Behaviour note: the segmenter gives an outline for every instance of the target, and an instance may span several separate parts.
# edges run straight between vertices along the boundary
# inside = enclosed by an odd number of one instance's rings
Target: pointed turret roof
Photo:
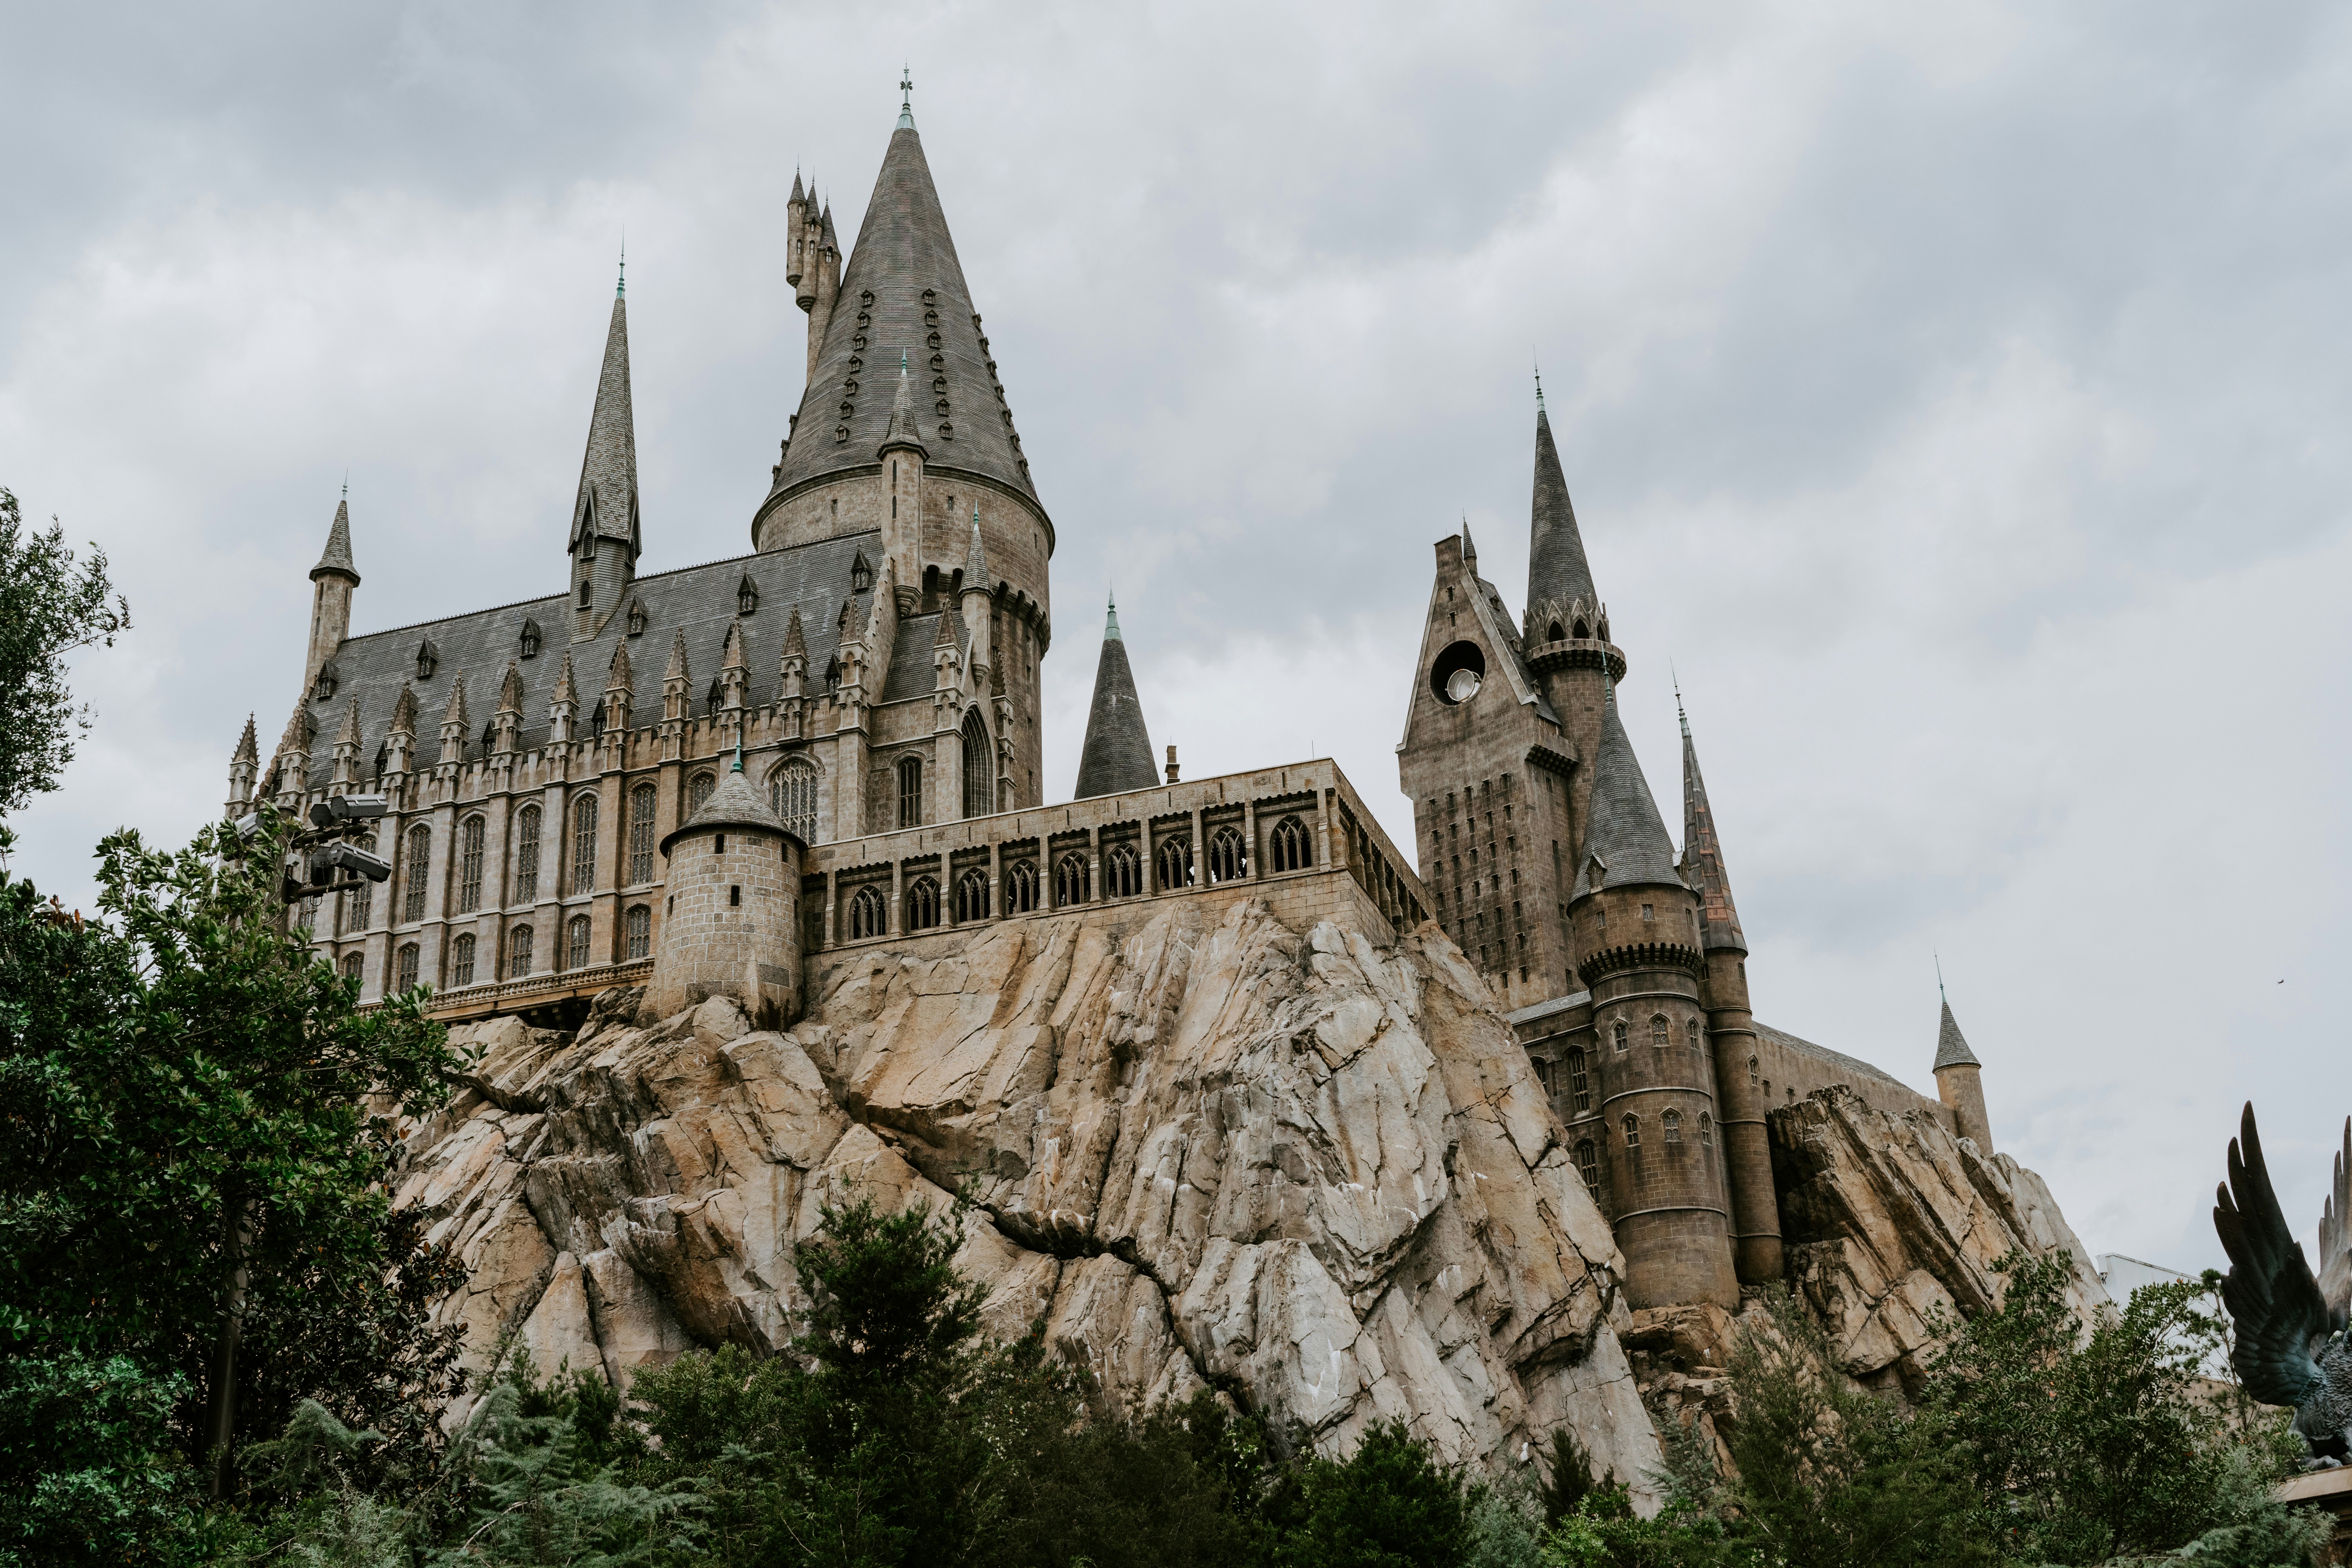
[[[361,730],[358,698],[354,696],[348,705],[336,742],[337,746],[348,745],[357,747],[361,741]]]
[[[412,685],[404,681],[400,694],[395,701],[390,728],[393,732],[405,733],[415,738],[417,705]]]
[[[614,657],[609,665],[608,681],[605,689],[608,693],[615,690],[629,691],[634,688],[634,679],[625,640],[615,643]]]
[[[1674,847],[1622,721],[1614,694],[1614,681],[1606,682],[1601,737],[1595,756],[1587,840],[1572,896],[1578,899],[1594,890],[1591,864],[1597,858],[1603,870],[1601,886],[1614,887],[1631,884],[1684,885],[1675,863]]]
[[[676,634],[664,680],[683,679],[690,682],[691,677],[684,629],[680,627]]]
[[[249,713],[232,760],[257,763],[257,737],[254,714]]]
[[[304,701],[298,700],[278,747],[278,752],[307,752],[315,731],[315,726]]]
[[[929,457],[918,429],[910,392],[908,352],[902,350],[899,374],[888,424],[877,455],[887,452],[895,447],[909,447]]]
[[[1704,947],[1748,950],[1728,886],[1727,876],[1687,719],[1677,694],[1677,712],[1682,732],[1685,819],[1684,867],[1686,879],[1699,897]]]
[[[1527,613],[1531,622],[1547,606],[1556,605],[1563,610],[1580,598],[1589,605],[1597,604],[1597,596],[1547,414],[1539,406],[1537,429]],[[1530,640],[1542,641],[1545,626],[1536,626]]]
[[[715,827],[747,827],[794,837],[765,796],[751,784],[743,770],[740,747],[732,765],[721,777],[707,801],[682,826],[663,837],[659,846],[667,857],[674,841],[689,834]]]
[[[926,384],[910,389],[914,422],[929,445],[931,462],[998,481],[1026,496],[1034,493],[1004,418],[971,298],[917,132],[902,128],[893,132],[854,249],[843,270],[838,297],[774,484],[776,492],[871,462],[891,423],[893,350],[912,349],[914,377]],[[931,416],[930,383],[944,380],[943,396],[959,416],[947,421]]]
[[[951,648],[959,647],[959,639],[956,634],[956,617],[952,612],[942,611],[937,617],[937,626],[933,646],[935,649],[943,647]]]
[[[1144,718],[1117,619],[1115,601],[1109,605],[1074,797],[1084,798],[1149,788],[1160,782]]]
[[[454,678],[449,697],[445,706],[443,724],[455,723],[462,730],[469,726],[464,675],[461,671]]]
[[[1937,1047],[1933,1066],[1936,1070],[1957,1066],[1981,1066],[1969,1047],[1958,1025],[1947,998],[1941,1001],[1941,1015]]]
[[[962,583],[967,590],[977,588],[992,591],[993,585],[989,568],[980,525],[979,512],[975,505],[972,513],[970,542]]]
[[[639,548],[637,479],[625,299],[615,295],[571,530],[570,548],[576,552],[592,529],[597,537],[625,542],[634,556]]]
[[[577,704],[577,691],[571,653],[567,650],[563,655],[551,700],[553,704]]]
[[[520,714],[525,699],[525,690],[518,661],[510,660],[501,685],[497,712]]]
[[[321,557],[308,575],[314,581],[325,574],[332,574],[346,576],[355,586],[361,579],[354,563],[351,542],[347,492],[339,503]]]
[[[796,605],[791,611],[781,658],[805,658],[808,651],[799,610]]]
[[[796,166],[793,185],[789,198],[790,202],[799,203],[804,201],[804,191],[800,170]]]
[[[730,621],[722,645],[720,666],[721,670],[748,668],[741,621]]]

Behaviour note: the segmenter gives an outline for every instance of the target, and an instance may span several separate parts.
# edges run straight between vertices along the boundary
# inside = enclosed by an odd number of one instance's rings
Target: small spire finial
[[[1940,969],[1940,956],[1938,952],[1933,955],[1938,982],[1939,1000],[1948,1005],[1948,995],[1946,994],[1944,980]]]
[[[911,68],[902,64],[902,79],[900,85],[902,95],[901,113],[898,123],[900,129],[915,129],[911,114]]]
[[[909,360],[908,351],[902,348],[901,365],[901,373],[902,380],[908,376],[909,368]]]
[[[730,772],[737,773],[744,773],[742,742],[740,731],[736,744],[734,757]]]
[[[618,280],[616,286],[616,298],[625,297],[625,233],[622,239],[620,253]]]
[[[1682,735],[1687,742],[1692,736],[1679,688],[1678,675],[1670,658],[1670,679],[1673,685]]]
[[[1539,413],[1545,411],[1545,404],[1543,391],[1541,385],[1539,362],[1536,363],[1534,374],[1536,397]]]

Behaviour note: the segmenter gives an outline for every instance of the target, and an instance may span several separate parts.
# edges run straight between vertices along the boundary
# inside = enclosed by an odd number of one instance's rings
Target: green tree
[[[21,810],[33,794],[54,789],[73,753],[73,734],[89,727],[88,709],[76,712],[67,680],[66,656],[78,650],[111,642],[131,626],[127,604],[108,581],[106,557],[93,545],[88,561],[78,564],[56,521],[47,531],[26,529],[16,497],[0,488],[0,816]]]
[[[454,1331],[429,1328],[426,1306],[457,1278],[447,1256],[422,1245],[415,1218],[391,1210],[392,1111],[429,1110],[459,1064],[414,994],[362,1012],[354,986],[315,960],[287,925],[275,884],[283,827],[271,815],[252,845],[216,826],[178,853],[152,850],[127,831],[100,845],[101,919],[88,922],[43,906],[31,886],[0,873],[0,1096],[9,1136],[0,1142],[0,1335],[17,1363],[125,1361],[171,1390],[171,1440],[216,1498],[226,1490],[239,1445],[279,1433],[302,1397],[393,1437],[372,1459],[372,1484],[415,1486],[431,1470],[437,1405],[457,1384]]]
[[[1347,1460],[1313,1459],[1307,1463],[1305,1484],[1307,1505],[1303,1527],[1290,1533],[1280,1557],[1285,1568],[1450,1568],[1465,1560],[1471,1544],[1468,1501],[1462,1476],[1439,1461],[1401,1419],[1370,1428]]]

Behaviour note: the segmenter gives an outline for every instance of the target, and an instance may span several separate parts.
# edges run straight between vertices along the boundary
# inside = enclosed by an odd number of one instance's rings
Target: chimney
[[[1177,747],[1171,742],[1167,748],[1167,760],[1165,773],[1167,784],[1173,784],[1179,782],[1179,765],[1177,758]]]

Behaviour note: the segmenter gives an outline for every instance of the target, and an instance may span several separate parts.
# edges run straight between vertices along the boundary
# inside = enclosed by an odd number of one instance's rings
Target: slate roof
[[[884,679],[884,701],[929,695],[937,689],[937,670],[932,659],[941,621],[947,622],[956,647],[968,647],[967,632],[959,609],[951,605],[947,611],[903,617],[899,622],[892,649],[891,662]]]
[[[1915,1095],[1918,1092],[1882,1070],[1865,1062],[1759,1022],[1755,1026],[1759,1036],[1792,1051],[1828,1062],[1850,1073],[1883,1083],[1891,1084]]]
[[[908,352],[916,371],[915,423],[929,453],[930,468],[975,472],[1034,499],[1031,484],[918,133],[912,128],[894,131],[856,246],[845,262],[837,300],[775,480],[776,492],[820,477],[874,464],[889,422],[899,354]],[[936,324],[925,321],[927,289],[935,290]]]
[[[546,744],[549,704],[567,652],[582,673],[608,670],[616,647],[626,641],[627,615],[615,612],[596,637],[567,643],[568,597],[562,591],[548,596],[347,638],[334,656],[340,679],[334,700],[307,703],[318,733],[333,733],[339,704],[355,700],[361,717],[362,773],[371,770],[404,686],[412,686],[418,710],[415,758],[422,766],[437,762],[440,718],[455,681],[463,676],[471,705],[490,719],[487,700],[500,690],[508,666],[517,660],[524,621],[536,618],[543,633],[540,656],[519,663],[524,694],[520,746],[527,751]],[[639,578],[629,594],[646,606],[647,628],[631,659],[632,724],[643,726],[662,715],[666,652],[682,631],[694,679],[690,712],[701,718],[709,682],[720,668],[725,635],[737,619],[737,586],[747,574],[759,591],[759,607],[744,623],[750,680],[746,701],[754,705],[774,700],[781,692],[779,663],[792,612],[799,610],[809,655],[809,689],[818,693],[839,643],[839,610],[850,593],[853,561],[866,546],[878,558],[878,540],[868,531]],[[878,700],[927,695],[933,689],[928,636],[922,636],[919,684],[905,689],[897,679],[898,660]],[[590,734],[590,710],[604,684],[583,675],[576,734]],[[437,665],[430,679],[416,679],[416,649],[428,639],[436,647]],[[467,738],[467,761],[486,756],[480,726]],[[871,608],[871,589],[856,596],[856,623],[862,627]],[[901,627],[899,647],[915,635]]]
[[[1947,1000],[1942,1003],[1938,1044],[1933,1066],[1937,1069],[1960,1065],[1981,1066],[1966,1042]]]
[[[352,552],[347,496],[340,500],[321,557],[309,574],[312,581],[328,573],[346,574],[355,585],[360,580]]]
[[[1538,416],[1527,608],[1531,619],[1549,602],[1565,606],[1579,597],[1596,605],[1597,595],[1547,414],[1539,407]],[[1541,641],[1543,627],[1537,627],[1529,634]]]
[[[1150,787],[1161,783],[1113,604],[1109,607],[1074,795],[1076,800]]]
[[[1685,885],[1675,862],[1673,845],[1621,720],[1612,682],[1607,682],[1601,737],[1596,750],[1586,852],[1571,896],[1578,899],[1591,891],[1591,860],[1597,856],[1606,869],[1602,885],[1656,884]]]

